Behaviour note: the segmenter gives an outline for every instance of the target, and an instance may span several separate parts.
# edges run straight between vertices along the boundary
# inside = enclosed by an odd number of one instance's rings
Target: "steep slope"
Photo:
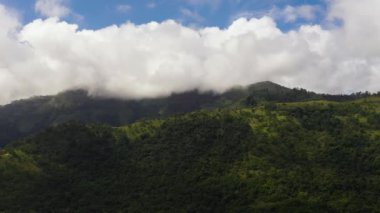
[[[105,126],[70,123],[51,128],[40,134],[11,144],[0,152],[0,211],[73,212],[279,212],[375,212],[380,210],[378,195],[380,188],[380,124],[380,102],[377,97],[358,101],[341,103],[322,101],[294,103],[265,104],[250,108],[216,110],[199,112],[157,120],[141,121],[124,127],[116,128]]]
[[[154,118],[165,117],[170,115],[190,112],[202,109],[210,109],[241,106],[246,104],[253,105],[260,101],[266,100],[275,101],[292,101],[308,99],[317,96],[313,93],[308,93],[303,90],[294,90],[286,88],[270,82],[263,82],[246,87],[234,88],[222,94],[216,94],[209,92],[201,93],[197,91],[190,91],[161,98],[137,100],[123,100],[112,98],[97,98],[89,96],[86,92],[81,90],[64,92],[55,96],[37,97],[25,100],[17,101],[5,106],[0,107],[0,147],[12,140],[38,132],[48,127],[72,120],[75,120],[87,123],[104,123],[116,126],[127,124],[145,118]],[[308,96],[303,93],[299,96],[299,91],[306,92]]]

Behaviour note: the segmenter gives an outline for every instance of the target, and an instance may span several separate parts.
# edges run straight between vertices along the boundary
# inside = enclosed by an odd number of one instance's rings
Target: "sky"
[[[246,85],[256,82],[268,80],[290,87],[301,87],[318,92],[333,93],[349,93],[359,91],[367,91],[376,92],[380,90],[380,39],[380,0],[374,0],[163,0],[134,1],[108,0],[0,0],[0,104],[7,104],[14,100],[39,95],[48,95],[71,89],[86,89],[93,95],[135,99],[170,95],[171,93],[197,89],[204,91],[222,92],[236,85]]]
[[[138,24],[142,24],[154,21],[160,22],[171,19],[188,26],[209,26],[228,27],[234,19],[241,17],[252,17],[270,13],[274,9],[281,10],[285,10],[287,6],[297,7],[308,5],[314,7],[320,11],[312,11],[314,18],[300,16],[298,20],[286,20],[286,17],[279,17],[283,29],[289,29],[294,26],[304,23],[316,23],[322,10],[326,5],[325,0],[140,0],[138,1],[126,0],[42,0],[38,1],[32,0],[0,0],[2,4],[15,9],[19,12],[22,23],[27,23],[41,17],[60,16],[62,20],[77,23],[81,28],[98,29],[106,27],[114,24],[119,25],[129,21]]]

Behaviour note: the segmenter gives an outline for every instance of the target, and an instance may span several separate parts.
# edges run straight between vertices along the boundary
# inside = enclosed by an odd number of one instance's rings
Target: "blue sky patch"
[[[153,21],[160,22],[168,19],[172,19],[187,26],[201,27],[208,26],[217,26],[223,28],[229,26],[234,19],[241,17],[251,18],[267,15],[272,16],[282,30],[287,31],[306,23],[314,24],[323,22],[326,3],[322,0],[211,0],[207,1],[199,0],[143,0],[139,1],[123,0],[40,0],[48,2],[51,1],[66,7],[71,12],[60,18],[71,23],[77,23],[81,28],[96,29],[102,28],[114,24],[119,25],[123,23],[130,22],[137,24],[147,23]],[[13,0],[0,0],[0,3],[12,8],[18,12],[22,21],[27,23],[33,20],[44,16],[35,9],[35,1]]]

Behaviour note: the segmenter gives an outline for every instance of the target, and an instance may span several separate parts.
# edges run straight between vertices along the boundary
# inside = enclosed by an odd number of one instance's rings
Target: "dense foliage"
[[[13,140],[35,133],[42,131],[48,127],[74,120],[86,123],[93,123],[108,124],[114,126],[119,126],[132,123],[140,119],[153,118],[163,118],[172,115],[190,112],[205,109],[230,108],[245,106],[253,106],[259,103],[266,102],[290,102],[310,100],[324,100],[345,101],[372,96],[368,93],[357,93],[350,95],[322,95],[307,91],[303,89],[290,89],[271,82],[261,82],[245,87],[239,87],[233,88],[221,94],[217,94],[210,92],[191,91],[182,93],[174,94],[168,97],[157,98],[138,100],[123,100],[115,98],[98,98],[88,95],[86,91],[81,90],[64,92],[54,96],[36,97],[29,99],[17,101],[5,106],[0,106],[0,147],[8,143]]]
[[[380,212],[379,192],[380,188],[380,98],[372,98],[346,102],[313,101],[289,103],[264,103],[249,107],[226,109],[207,110],[162,119],[141,121],[127,126],[117,128],[101,125],[85,125],[73,122],[50,128],[42,133],[10,144],[0,152],[0,212],[140,212]]]

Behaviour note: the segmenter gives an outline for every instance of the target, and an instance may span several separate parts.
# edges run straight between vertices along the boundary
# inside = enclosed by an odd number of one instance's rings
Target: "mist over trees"
[[[10,143],[0,151],[0,211],[11,211],[112,212],[125,211],[138,212],[274,212],[375,212],[380,210],[380,205],[377,192],[380,188],[379,170],[380,136],[380,98],[375,96],[347,101],[312,100],[293,102],[263,101],[270,89],[265,89],[253,105],[229,105],[225,108],[208,109],[156,119],[145,119],[126,126],[117,127],[71,122],[52,127],[33,136]],[[229,98],[235,97],[239,90],[230,91]],[[297,90],[300,98],[309,92]],[[253,99],[242,99],[242,104]]]
[[[335,95],[319,94],[298,88],[290,89],[271,82],[261,82],[245,87],[235,87],[226,91],[227,92],[219,94],[212,92],[201,92],[196,90],[180,93],[174,93],[167,97],[137,100],[125,100],[121,99],[104,97],[102,98],[90,96],[86,90],[75,90],[63,92],[54,96],[45,96],[16,101],[11,104],[0,107],[0,147],[15,139],[39,132],[48,127],[73,120],[88,123],[99,123],[117,126],[128,124],[142,119],[157,118],[163,118],[172,115],[190,112],[197,110],[207,110],[219,108],[229,108],[251,106],[265,102],[289,102],[315,100],[348,101],[377,95],[366,92],[347,95]]]

